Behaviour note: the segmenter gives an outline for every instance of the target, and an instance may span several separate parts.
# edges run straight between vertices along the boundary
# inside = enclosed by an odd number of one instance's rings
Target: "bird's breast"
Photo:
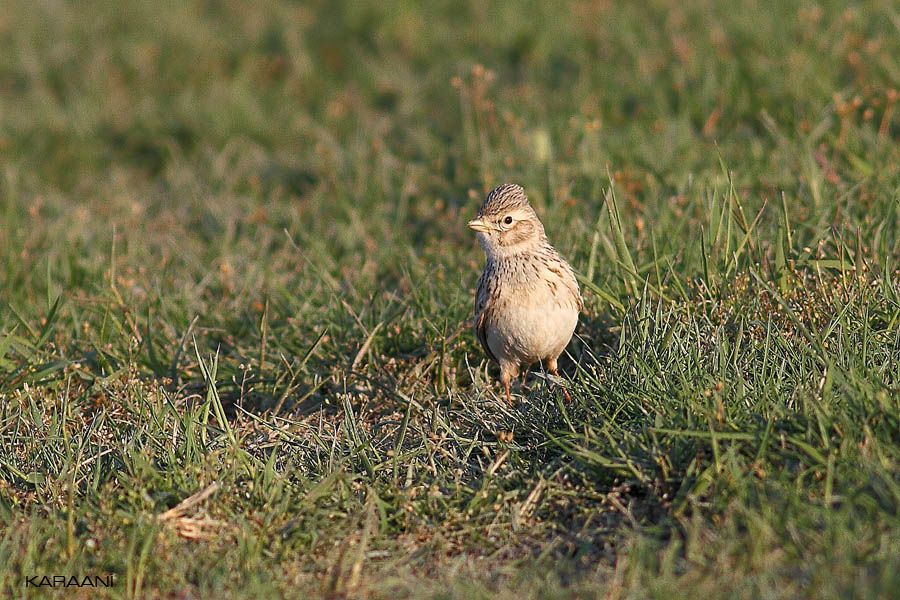
[[[495,294],[486,310],[486,338],[492,353],[500,360],[532,363],[559,355],[571,338],[577,324],[579,309],[576,295],[572,291],[571,285],[553,272],[539,266],[523,264],[518,266],[510,265],[506,277],[497,277],[500,284],[495,290]]]

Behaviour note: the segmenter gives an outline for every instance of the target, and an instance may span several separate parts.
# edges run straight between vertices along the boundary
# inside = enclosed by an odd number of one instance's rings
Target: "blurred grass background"
[[[319,595],[441,597],[665,596],[886,597],[900,587],[900,437],[900,307],[896,280],[900,218],[900,14],[893,2],[427,2],[26,2],[10,0],[0,15],[0,549],[2,595],[27,596],[26,575],[115,573],[111,597],[223,597]],[[498,404],[488,367],[468,328],[475,286],[483,258],[465,224],[489,188],[507,180],[524,185],[556,245],[581,273],[587,307],[566,368],[576,402],[567,407],[536,377],[512,412]],[[212,496],[171,513],[180,501],[205,488]]]

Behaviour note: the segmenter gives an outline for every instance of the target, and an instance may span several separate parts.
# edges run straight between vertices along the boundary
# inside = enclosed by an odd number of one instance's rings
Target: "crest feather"
[[[529,207],[528,198],[523,188],[517,184],[505,183],[494,188],[487,196],[481,206],[479,212],[479,216],[488,216],[495,215],[511,210],[509,209]]]

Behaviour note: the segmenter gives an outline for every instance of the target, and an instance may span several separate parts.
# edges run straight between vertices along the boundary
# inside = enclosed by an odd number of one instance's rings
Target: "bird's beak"
[[[490,225],[482,219],[477,218],[468,222],[468,227],[478,232],[487,232],[491,230]]]

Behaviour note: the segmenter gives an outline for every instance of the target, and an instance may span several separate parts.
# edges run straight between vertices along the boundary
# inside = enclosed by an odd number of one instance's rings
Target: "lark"
[[[477,218],[469,221],[468,226],[477,232],[477,238],[486,255],[486,264],[477,286],[474,323],[476,335],[488,356],[500,365],[500,377],[508,404],[512,404],[510,381],[535,363],[542,362],[549,373],[558,375],[558,360],[573,335],[583,303],[573,270],[549,242],[543,226],[521,186],[507,183],[494,188],[482,203]],[[566,399],[570,399],[567,391],[563,388]]]

